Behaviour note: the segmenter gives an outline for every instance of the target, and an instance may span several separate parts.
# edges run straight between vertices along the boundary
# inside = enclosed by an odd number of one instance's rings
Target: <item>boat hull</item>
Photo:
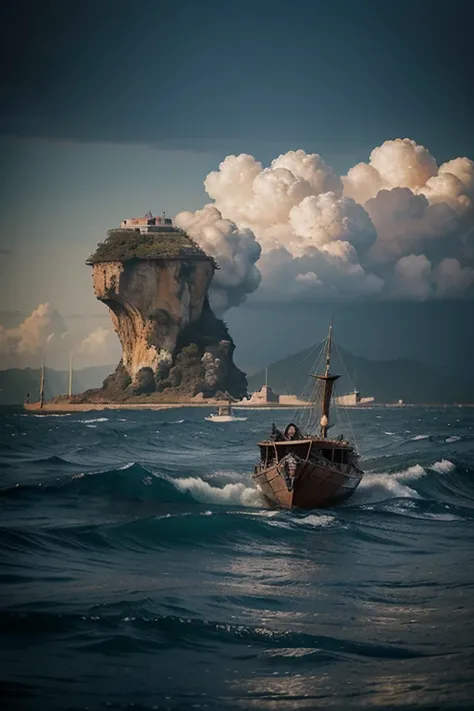
[[[328,507],[348,499],[354,492],[362,479],[363,473],[357,468],[352,465],[345,470],[324,466],[308,461],[293,462],[289,472],[285,472],[284,462],[280,460],[279,464],[273,464],[267,468],[258,468],[252,476],[255,483],[269,501],[287,509],[311,509]]]

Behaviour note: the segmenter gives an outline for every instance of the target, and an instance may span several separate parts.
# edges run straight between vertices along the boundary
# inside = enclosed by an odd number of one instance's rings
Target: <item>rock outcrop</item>
[[[185,233],[171,226],[143,234],[134,230],[123,229],[109,231],[107,240],[100,244],[87,263],[92,265],[95,296],[109,308],[114,328],[120,340],[123,351],[122,359],[115,372],[106,379],[101,389],[89,391],[73,399],[122,401],[144,395],[153,400],[193,398],[200,394],[204,397],[244,397],[247,388],[246,377],[233,363],[234,345],[224,322],[216,318],[208,304],[208,290],[217,265]]]

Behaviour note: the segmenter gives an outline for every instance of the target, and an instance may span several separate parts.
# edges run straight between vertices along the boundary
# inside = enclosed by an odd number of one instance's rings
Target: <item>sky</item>
[[[200,209],[211,202],[235,228],[242,256],[222,272],[229,281],[216,286],[216,297],[237,343],[237,360],[251,370],[314,342],[325,332],[329,312],[338,312],[342,345],[363,356],[413,356],[440,367],[452,354],[452,337],[456,344],[456,364],[469,375],[474,349],[470,330],[462,326],[473,316],[470,286],[472,214],[465,206],[472,193],[448,187],[424,188],[439,167],[463,156],[474,160],[472,70],[474,63],[471,29],[474,12],[470,2],[318,2],[161,2],[153,1],[75,2],[19,0],[3,4],[0,14],[2,66],[2,110],[0,120],[0,245],[1,311],[30,315],[42,304],[51,304],[37,316],[45,320],[57,309],[64,321],[64,332],[76,330],[76,341],[109,324],[106,309],[93,298],[90,269],[83,263],[108,230],[126,217],[165,210],[172,217],[185,211],[187,223],[199,241],[205,227]],[[218,168],[229,155],[247,154],[267,168],[279,156],[297,150],[320,155],[336,177],[314,164],[311,190],[291,183],[293,216],[278,217],[279,235],[269,232],[269,181],[279,196],[275,173],[258,177],[262,189],[252,204],[253,217],[244,214],[250,194],[242,191],[239,205],[233,203],[236,183],[226,184],[226,169]],[[390,178],[390,168],[416,156],[408,144],[386,144],[407,138],[426,149],[438,167],[432,170],[425,154],[416,153],[420,171],[431,169],[420,179]],[[379,186],[372,194],[358,173],[350,185],[343,180],[357,164],[377,165]],[[346,233],[333,236],[330,258],[320,223],[330,213]],[[209,249],[221,256],[229,244],[227,222]],[[310,278],[323,284],[325,299],[313,288],[302,294],[282,284],[309,284]],[[243,185],[258,175],[248,163],[238,172]],[[417,240],[408,241],[414,229],[407,216],[418,209]],[[355,246],[357,258],[342,256],[342,242]],[[311,255],[319,266],[303,273],[301,263]],[[378,189],[392,189],[392,203],[382,202]],[[325,175],[325,186],[314,187],[315,171]],[[337,191],[331,203],[320,198],[326,189]],[[451,285],[462,280],[466,287],[455,294]],[[99,332],[93,342],[112,344]],[[351,199],[364,207],[356,216]],[[255,243],[261,246],[261,257],[255,262]],[[237,288],[227,286],[242,271]],[[347,219],[359,229],[346,232]],[[290,228],[301,241],[290,243]],[[393,193],[393,188],[411,190],[411,194]],[[352,267],[335,269],[336,260]],[[371,151],[386,146],[372,160]],[[282,244],[289,254],[281,262]],[[116,351],[103,349],[101,359]],[[280,332],[285,321],[288,337]]]

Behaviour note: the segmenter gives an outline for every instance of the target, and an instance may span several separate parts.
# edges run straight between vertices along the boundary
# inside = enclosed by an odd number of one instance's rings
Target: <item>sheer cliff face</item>
[[[171,260],[163,261],[142,259],[133,261],[112,261],[93,264],[93,283],[96,297],[109,307],[113,323],[123,348],[123,366],[135,385],[141,369],[151,369],[154,375],[171,367],[180,335],[187,326],[199,320],[213,274],[213,263],[209,260]]]
[[[234,345],[224,323],[216,318],[209,306],[207,295],[216,265],[184,232],[167,225],[143,234],[132,229],[109,230],[107,239],[99,245],[87,263],[93,267],[93,284],[96,297],[109,307],[114,327],[122,345],[122,359],[115,372],[106,379],[101,389],[84,393],[81,397],[87,401],[120,401],[143,396],[167,401],[183,400],[200,394],[209,397],[229,394],[239,399],[246,394],[247,384],[245,375],[233,364]]]

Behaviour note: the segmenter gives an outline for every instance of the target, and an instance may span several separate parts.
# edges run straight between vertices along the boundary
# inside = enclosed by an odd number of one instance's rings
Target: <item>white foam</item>
[[[411,441],[416,441],[428,439],[430,438],[430,435],[428,434],[419,434],[421,435],[417,435],[411,439],[413,440]]]
[[[135,462],[131,462],[127,463],[118,468],[119,471],[123,471],[129,469],[134,466]]]
[[[364,476],[351,501],[362,497],[364,500],[375,501],[381,501],[393,498],[420,498],[419,494],[413,489],[405,484],[403,484],[396,474],[381,473],[379,474],[369,473]]]
[[[37,417],[42,417],[40,418],[47,417],[68,417],[72,414],[70,413],[66,413],[62,414],[49,414],[39,415],[35,414],[32,416]],[[21,415],[24,416],[30,416],[27,414],[25,415]]]
[[[195,499],[202,503],[215,503],[225,505],[240,505],[252,507],[261,507],[265,505],[262,494],[256,489],[252,487],[247,487],[243,482],[226,484],[222,487],[213,486],[199,477],[190,477],[179,479],[171,480],[174,485],[182,491],[190,493]]]
[[[448,473],[454,469],[456,465],[447,459],[443,459],[438,462],[435,462],[430,468],[434,471],[438,473],[444,474]]]
[[[207,480],[214,479],[222,482],[231,483],[242,483],[247,484],[249,480],[249,476],[248,473],[241,473],[233,471],[225,470],[219,470],[205,475]]]
[[[452,443],[460,440],[462,438],[458,436],[450,436],[445,440],[447,444],[448,443]]]
[[[427,475],[427,470],[418,464],[404,470],[392,473],[379,473],[369,472],[364,475],[359,486],[351,500],[356,501],[360,498],[370,501],[378,501],[385,500],[389,498],[421,498],[420,494],[405,482],[415,481]],[[451,471],[456,467],[450,460],[443,459],[426,468],[441,474],[445,474]]]
[[[418,492],[403,482],[409,481],[413,481],[426,475],[426,470],[419,465],[415,465],[399,472],[389,473],[366,473],[362,479],[359,486],[351,500],[352,501],[362,498],[369,501],[382,501],[391,498],[420,498]]]
[[[300,525],[306,525],[319,528],[322,527],[327,527],[333,524],[335,520],[336,520],[334,516],[321,514],[310,514],[302,518],[294,519],[293,523]]]
[[[273,527],[286,529],[291,530],[292,527],[289,522],[280,520],[273,520],[271,521],[267,521],[266,524]]]
[[[394,432],[389,432],[387,431],[383,433],[386,435],[391,436],[395,434]]]
[[[108,421],[108,418],[104,417],[99,417],[101,418],[96,418],[84,420],[79,420],[79,422],[87,425],[92,423],[96,423]]]

